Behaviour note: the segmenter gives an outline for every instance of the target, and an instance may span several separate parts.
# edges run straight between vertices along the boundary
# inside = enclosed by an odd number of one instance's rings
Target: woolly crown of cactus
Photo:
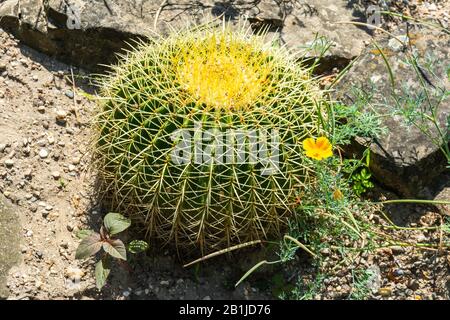
[[[309,168],[301,147],[302,139],[316,135],[322,94],[310,70],[297,60],[284,48],[265,40],[265,35],[255,35],[243,28],[236,30],[225,24],[220,27],[204,26],[173,33],[167,37],[159,37],[148,43],[140,43],[114,66],[109,74],[101,79],[101,108],[95,121],[96,127],[95,154],[104,192],[111,195],[115,209],[131,216],[144,226],[148,236],[160,239],[179,248],[196,247],[205,252],[277,235],[282,231],[291,215],[296,196],[308,182]]]

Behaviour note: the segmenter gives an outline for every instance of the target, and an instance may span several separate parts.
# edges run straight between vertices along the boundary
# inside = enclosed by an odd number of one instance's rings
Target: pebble
[[[372,265],[367,269],[369,270],[371,274],[367,280],[367,286],[369,290],[373,293],[375,293],[379,291],[381,286],[381,271],[378,265]]]
[[[44,159],[48,157],[48,151],[45,149],[41,149],[39,152],[39,157],[42,159]]]
[[[55,137],[54,139],[53,135],[49,135],[47,138],[49,144],[51,145],[55,143]]]
[[[420,234],[417,238],[417,242],[423,242],[427,240],[426,236],[422,234]]]
[[[66,122],[67,112],[66,112],[63,110],[58,110],[56,113],[56,120],[58,123],[62,123],[62,124]]]
[[[404,275],[404,271],[401,269],[397,269],[393,271],[394,276],[399,277]]]
[[[386,287],[384,288],[380,288],[378,292],[382,297],[389,297],[391,295],[392,291],[390,288]]]
[[[430,3],[428,6],[428,10],[431,11],[436,11],[437,9],[437,7],[435,3]]]
[[[74,94],[72,90],[67,90],[65,93],[65,94],[68,98],[72,99],[74,98]]]
[[[400,246],[392,246],[391,249],[393,253],[398,254],[403,253],[405,251],[404,247]]]
[[[80,268],[76,267],[68,267],[66,270],[66,276],[71,280],[76,282],[80,281],[84,274],[84,273]]]
[[[6,148],[6,144],[0,144],[0,152],[3,152]]]
[[[76,170],[76,167],[73,165],[71,163],[68,167],[69,171],[72,172]]]
[[[407,285],[408,288],[414,291],[418,289],[419,289],[419,283],[415,280],[413,279],[409,281]]]
[[[61,176],[59,171],[53,171],[51,174],[54,179],[59,179],[60,177]]]
[[[81,157],[74,157],[72,160],[72,164],[74,165],[78,165],[79,164],[81,159],[79,158]]]
[[[167,286],[169,285],[169,281],[165,280],[161,280],[163,281],[160,281],[160,285]]]
[[[12,159],[6,159],[4,162],[5,166],[8,168],[10,168],[14,166],[14,160]]]

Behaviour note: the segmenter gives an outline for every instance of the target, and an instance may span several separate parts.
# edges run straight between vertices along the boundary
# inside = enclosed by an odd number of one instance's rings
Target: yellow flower
[[[303,141],[303,147],[306,152],[307,156],[314,159],[319,160],[325,159],[332,156],[333,155],[332,150],[332,146],[329,140],[325,137],[320,137],[315,140],[312,138],[308,138]]]
[[[333,193],[333,199],[338,201],[343,199],[343,195],[341,191],[339,190],[341,189],[336,189]]]

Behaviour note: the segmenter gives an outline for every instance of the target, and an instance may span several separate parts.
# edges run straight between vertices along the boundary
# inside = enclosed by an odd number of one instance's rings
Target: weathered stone
[[[450,170],[448,170],[444,173],[442,173],[438,178],[434,179],[432,183],[421,191],[421,196],[428,199],[432,199],[436,201],[443,201],[450,202]],[[435,205],[440,212],[440,213],[445,215],[450,216],[450,205],[448,204],[439,203]]]
[[[171,28],[177,30],[189,23],[200,23],[215,18],[220,24],[222,15],[237,25],[239,16],[246,17],[255,31],[264,28],[290,48],[297,49],[312,42],[317,34],[327,36],[334,43],[328,54],[322,61],[322,67],[341,66],[359,54],[364,47],[364,41],[370,39],[370,35],[362,29],[350,24],[341,24],[337,22],[354,20],[354,13],[347,5],[347,1],[339,0],[331,4],[326,0],[310,0],[307,5],[299,2],[268,0],[254,1],[250,0],[234,2],[208,0],[199,2],[190,0],[168,1],[162,7],[160,1],[87,0],[7,0],[0,3],[0,27],[13,34],[24,43],[49,55],[55,56],[59,59],[88,69],[99,70],[98,64],[108,64],[114,62],[117,54],[133,40],[152,38],[156,33],[166,34]]]
[[[6,288],[5,284],[9,269],[20,261],[20,227],[17,215],[12,210],[12,208],[6,205],[6,201],[1,194],[0,197],[0,299],[8,296],[8,291]]]
[[[407,125],[404,117],[396,115],[393,110],[397,103],[397,109],[407,108],[429,110],[423,88],[427,89],[431,104],[435,104],[450,87],[447,73],[450,55],[450,37],[441,31],[415,28],[410,30],[408,39],[405,32],[399,29],[398,40],[406,40],[403,45],[393,38],[384,38],[378,42],[379,49],[375,46],[368,47],[362,56],[336,87],[336,98],[350,104],[362,101],[355,92],[355,88],[366,91],[366,96],[372,96],[369,102],[364,103],[366,110],[374,110],[381,115],[388,132],[378,140],[370,144],[371,156],[371,170],[376,178],[383,184],[408,197],[422,196],[421,190],[444,172],[447,162],[443,152],[438,148],[445,146],[442,137],[436,145],[416,127]],[[440,102],[438,110],[439,126],[442,133],[448,132],[447,119],[450,113],[449,97]],[[347,153],[360,155],[368,143],[365,139],[358,139],[347,149]],[[416,71],[407,58],[412,52],[418,56],[420,71]],[[426,121],[421,123],[428,126],[432,136],[439,137],[438,130]],[[384,57],[389,63],[393,78],[393,86]],[[427,71],[427,66],[431,66],[432,72]],[[420,105],[413,105],[421,100]]]

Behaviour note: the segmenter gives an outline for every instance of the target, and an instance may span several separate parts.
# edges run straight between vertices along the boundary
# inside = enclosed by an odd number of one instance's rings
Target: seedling
[[[111,269],[111,258],[115,258],[119,261],[127,261],[127,249],[124,243],[119,239],[112,237],[128,229],[131,224],[131,220],[118,213],[108,213],[103,220],[103,224],[100,229],[99,233],[89,230],[80,230],[77,235],[82,240],[77,249],[75,259],[85,259],[95,255],[103,249],[103,253],[101,258],[97,263],[95,267],[96,286],[99,290],[105,285]],[[147,242],[140,240],[133,240],[128,245],[128,251],[131,253],[139,253],[147,250],[148,246]]]

